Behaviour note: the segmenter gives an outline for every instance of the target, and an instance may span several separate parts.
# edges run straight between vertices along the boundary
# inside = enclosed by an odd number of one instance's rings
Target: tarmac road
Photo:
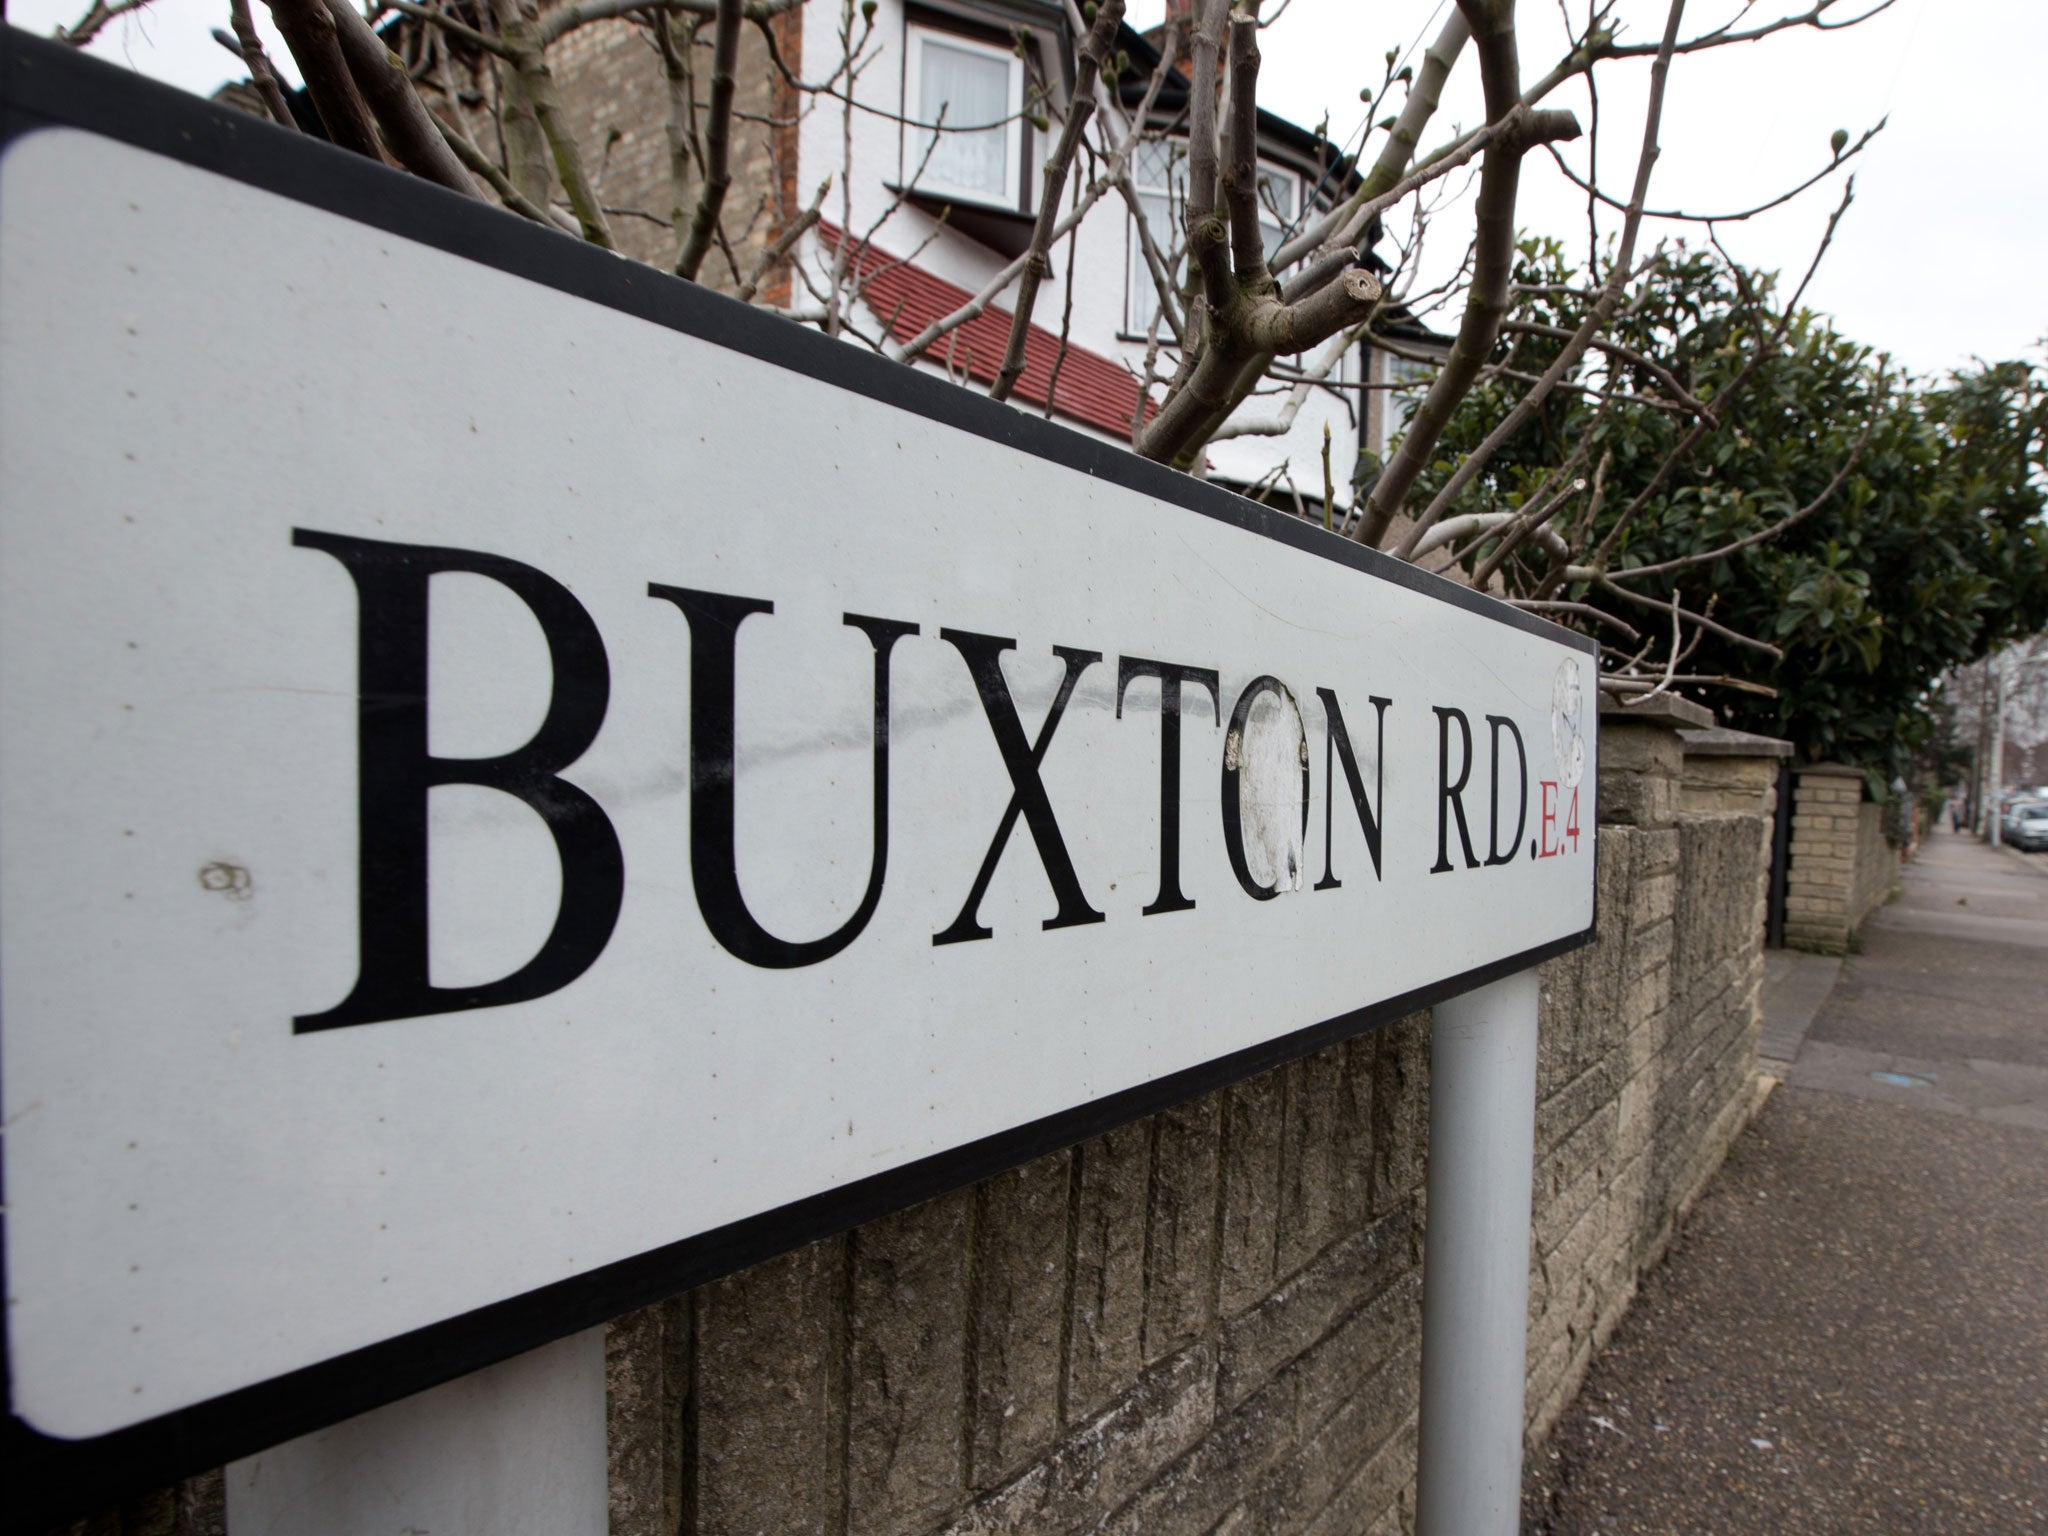
[[[1900,899],[1877,912],[1802,1034],[1796,995],[1829,962],[1794,956],[1774,966],[1778,1004],[1765,1036],[1792,1065],[1636,1301],[1525,1482],[1524,1530],[1554,1536],[1779,1533],[2048,1533],[2048,862],[1937,833],[1907,870]]]

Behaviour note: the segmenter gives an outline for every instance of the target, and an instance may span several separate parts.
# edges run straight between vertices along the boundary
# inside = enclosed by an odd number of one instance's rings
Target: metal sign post
[[[1519,1528],[1538,1027],[1539,980],[1533,968],[1437,1004],[1432,1029],[1417,1520],[1419,1536],[1512,1536]]]
[[[273,1446],[597,1325],[625,1311],[1236,1080],[1587,943],[1593,932],[1593,642],[1221,490],[358,158],[6,32],[0,78],[0,1093],[4,1091],[9,1498],[28,1521]]]
[[[227,1517],[232,1536],[389,1536],[393,1533],[474,1533],[487,1536],[605,1536],[608,1526],[604,1331],[594,1328],[230,1465],[226,1473]]]

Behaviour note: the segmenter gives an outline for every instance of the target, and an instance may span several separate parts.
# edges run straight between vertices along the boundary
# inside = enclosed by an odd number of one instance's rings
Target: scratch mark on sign
[[[1232,591],[1263,613],[1289,628],[1306,633],[1347,640],[1360,638],[1355,632],[1305,624],[1287,614],[1267,607],[1248,593],[1190,543],[1185,537],[1180,541],[1188,552],[1210,570],[1213,575]]]

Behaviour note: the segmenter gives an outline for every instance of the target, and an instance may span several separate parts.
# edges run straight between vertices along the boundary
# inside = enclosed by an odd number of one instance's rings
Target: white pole
[[[1418,1487],[1418,1536],[1512,1536],[1519,1530],[1539,988],[1533,968],[1447,1001],[1435,1008],[1432,1039]]]
[[[2005,678],[1998,666],[1998,658],[1994,656],[1986,661],[1993,673],[1993,720],[1988,797],[1990,808],[1988,836],[1992,846],[1997,847],[2002,843],[2001,800],[2003,789],[2003,770]]]
[[[592,1536],[604,1536],[608,1522],[603,1329],[593,1329],[230,1465],[226,1478],[228,1536]]]

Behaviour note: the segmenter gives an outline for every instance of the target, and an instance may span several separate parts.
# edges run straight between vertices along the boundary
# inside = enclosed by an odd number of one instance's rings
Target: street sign
[[[1580,637],[1184,476],[382,168],[9,35],[0,188],[0,1087],[4,1087],[10,1443],[47,1487],[89,1465],[181,1472],[353,1413],[1274,1064],[1586,941],[1593,927],[1594,646]]]

